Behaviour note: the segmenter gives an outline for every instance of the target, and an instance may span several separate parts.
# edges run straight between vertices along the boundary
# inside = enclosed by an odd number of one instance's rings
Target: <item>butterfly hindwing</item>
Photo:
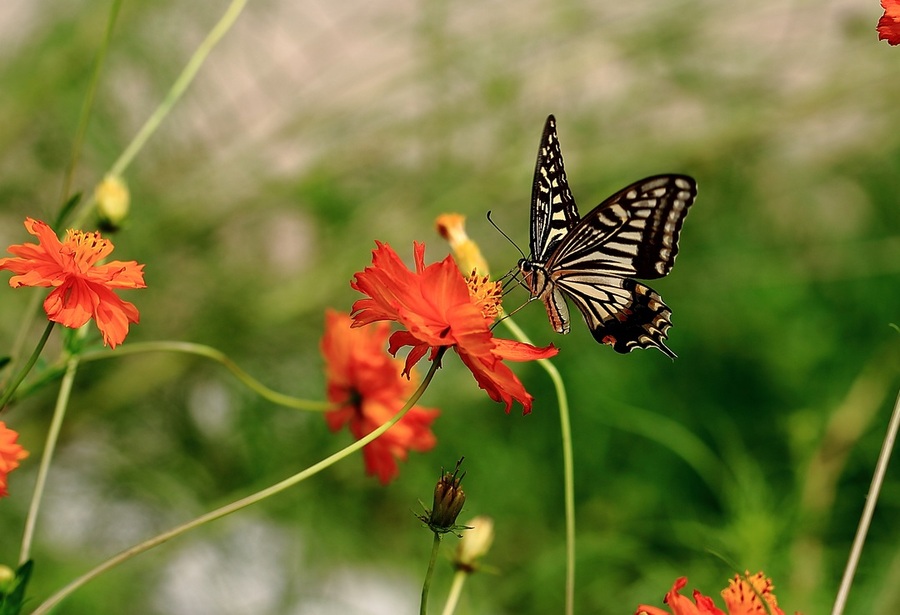
[[[671,324],[671,311],[655,290],[632,279],[611,275],[583,273],[559,276],[556,280],[557,288],[570,298],[581,313],[593,336],[598,342],[612,346],[617,352],[627,353],[636,348],[655,347],[671,358],[677,357],[664,343]]]
[[[582,314],[596,341],[611,345],[617,352],[626,353],[636,348],[655,347],[672,358],[676,355],[664,345],[671,322],[671,311],[656,291],[630,278],[654,279],[666,276],[673,267],[684,217],[696,196],[696,182],[688,176],[672,174],[652,176],[627,186],[604,201],[580,219],[566,177],[554,119],[551,114],[545,126],[534,177],[531,215],[531,257],[520,261],[519,266],[533,298],[542,299],[554,329],[561,333],[569,332],[569,319],[564,297],[571,299]]]

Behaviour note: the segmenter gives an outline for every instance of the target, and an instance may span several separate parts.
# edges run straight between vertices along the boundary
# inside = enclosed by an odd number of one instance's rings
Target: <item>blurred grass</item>
[[[538,343],[556,343],[573,410],[578,512],[578,612],[632,612],[637,603],[657,603],[677,576],[713,596],[733,571],[709,551],[773,576],[785,611],[825,612],[833,600],[897,385],[900,290],[900,144],[896,50],[876,41],[877,2],[818,5],[765,1],[746,7],[704,2],[289,3],[253,2],[129,172],[134,214],[116,241],[115,257],[146,262],[148,290],[128,295],[143,315],[128,340],[182,339],[215,345],[275,389],[315,398],[323,396],[318,344],[325,307],[347,309],[356,297],[347,282],[368,263],[375,238],[390,243],[409,261],[412,241],[427,241],[429,261],[447,254],[431,227],[438,212],[461,211],[497,273],[514,265],[518,255],[483,219],[486,211],[522,245],[526,245],[531,174],[543,119],[555,112],[572,190],[583,211],[632,180],[657,172],[689,172],[699,180],[700,196],[685,225],[677,267],[671,277],[653,284],[675,311],[670,340],[677,362],[647,351],[622,357],[595,343],[579,322],[565,339],[552,334],[538,305],[516,317]],[[61,613],[389,613],[413,610],[400,599],[416,594],[431,540],[410,512],[429,496],[440,467],[466,455],[467,513],[494,516],[499,537],[488,560],[501,574],[472,579],[459,614],[560,612],[564,575],[560,432],[550,383],[535,365],[515,366],[537,401],[532,416],[507,415],[478,390],[467,371],[450,357],[422,403],[442,408],[436,450],[412,457],[387,489],[362,475],[362,460],[352,459],[277,499],[133,561],[72,597]],[[38,600],[110,554],[175,523],[291,474],[349,441],[329,433],[320,417],[272,407],[243,390],[217,365],[161,354],[82,366],[39,530],[32,594]],[[64,3],[8,2],[0,9],[0,244],[21,243],[25,215],[51,218],[108,4],[84,1]],[[171,1],[123,5],[74,183],[89,192],[152,110],[227,4]],[[898,611],[898,474],[891,469],[847,613]],[[0,559],[12,564],[54,393],[48,389],[7,415],[33,456],[12,478],[13,497],[1,503]],[[0,300],[0,342],[9,347],[30,291],[21,289]],[[434,605],[450,578],[438,574]]]

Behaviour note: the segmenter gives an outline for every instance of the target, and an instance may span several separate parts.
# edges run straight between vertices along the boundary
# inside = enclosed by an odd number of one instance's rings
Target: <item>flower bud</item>
[[[105,229],[114,230],[119,228],[129,212],[130,196],[127,186],[121,178],[117,176],[107,175],[95,189],[95,196],[97,211],[101,224]]]
[[[17,575],[13,569],[5,565],[0,565],[0,596],[3,596],[11,592],[14,587],[14,583]]]
[[[488,516],[478,516],[466,523],[470,529],[464,532],[461,540],[458,545],[454,559],[454,564],[457,569],[472,573],[477,567],[477,561],[487,553],[494,539],[493,520]]]
[[[433,507],[426,515],[418,517],[434,532],[441,534],[457,530],[455,522],[463,507],[466,497],[460,485],[461,481],[465,474],[458,476],[462,459],[459,460],[453,473],[443,473],[434,490]]]
[[[487,263],[481,253],[477,244],[469,238],[465,230],[465,217],[460,214],[441,214],[436,220],[436,228],[438,232],[449,244],[453,251],[455,260],[462,273],[467,277],[474,275],[481,276],[488,276],[489,270]]]

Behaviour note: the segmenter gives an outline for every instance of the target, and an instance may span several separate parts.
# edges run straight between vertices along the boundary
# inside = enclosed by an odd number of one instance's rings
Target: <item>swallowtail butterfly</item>
[[[655,290],[631,278],[654,279],[666,276],[673,266],[683,221],[696,196],[696,181],[689,176],[670,174],[652,176],[631,184],[608,198],[581,218],[567,181],[554,116],[550,115],[545,124],[535,168],[531,204],[530,257],[520,259],[518,266],[532,299],[539,298],[544,304],[552,326],[559,333],[569,333],[569,313],[565,297],[569,298],[581,312],[595,339],[611,346],[618,352],[627,353],[636,348],[656,348],[671,358],[676,356],[664,343],[671,324],[671,311]]]

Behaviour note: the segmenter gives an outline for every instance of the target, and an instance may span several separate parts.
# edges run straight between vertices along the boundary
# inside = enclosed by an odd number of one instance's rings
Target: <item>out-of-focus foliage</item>
[[[321,400],[323,380],[318,348],[326,308],[350,309],[352,274],[367,265],[376,238],[410,259],[413,240],[427,241],[429,261],[448,252],[432,229],[436,214],[459,210],[497,273],[515,265],[519,255],[483,218],[486,212],[522,246],[526,245],[531,174],[543,120],[554,112],[573,192],[583,212],[630,181],[659,172],[687,172],[699,180],[699,199],[686,220],[675,272],[654,285],[674,311],[670,343],[676,362],[648,350],[623,357],[595,343],[579,321],[566,339],[552,333],[538,304],[515,316],[537,343],[556,343],[573,410],[578,520],[578,613],[630,613],[638,603],[658,602],[677,576],[689,575],[692,587],[720,587],[733,571],[714,551],[742,569],[769,573],[786,612],[825,613],[834,597],[897,386],[900,307],[900,51],[877,41],[878,1],[821,3],[597,2],[341,2],[262,0],[251,3],[169,118],[127,171],[132,215],[114,239],[117,257],[145,262],[148,290],[126,296],[138,304],[142,318],[126,342],[178,339],[215,345],[275,389]],[[94,581],[66,602],[61,613],[413,613],[432,538],[411,513],[429,497],[436,474],[466,455],[466,514],[493,516],[497,538],[485,562],[500,572],[471,579],[459,614],[561,612],[565,577],[560,427],[550,381],[534,364],[516,369],[537,400],[530,416],[504,415],[451,354],[422,403],[442,408],[435,451],[413,456],[388,488],[365,476],[358,456],[278,497],[172,542]],[[329,432],[321,418],[258,401],[215,364],[159,353],[82,366],[38,528],[31,596],[38,602],[79,573],[143,538],[294,473],[349,442]],[[108,16],[106,2],[31,0],[0,5],[0,246],[24,242],[23,217],[53,218],[92,64]],[[126,2],[119,17],[73,187],[88,195],[161,98],[226,2]],[[850,613],[900,611],[900,492],[896,463],[888,477],[851,599]],[[0,503],[0,562],[15,565],[24,515],[55,395],[51,386],[6,414],[33,455],[11,480],[13,496]],[[10,348],[33,290],[4,290],[0,300],[0,347]],[[430,603],[439,605],[451,575],[440,567]],[[510,310],[526,299],[518,289],[506,299]]]

